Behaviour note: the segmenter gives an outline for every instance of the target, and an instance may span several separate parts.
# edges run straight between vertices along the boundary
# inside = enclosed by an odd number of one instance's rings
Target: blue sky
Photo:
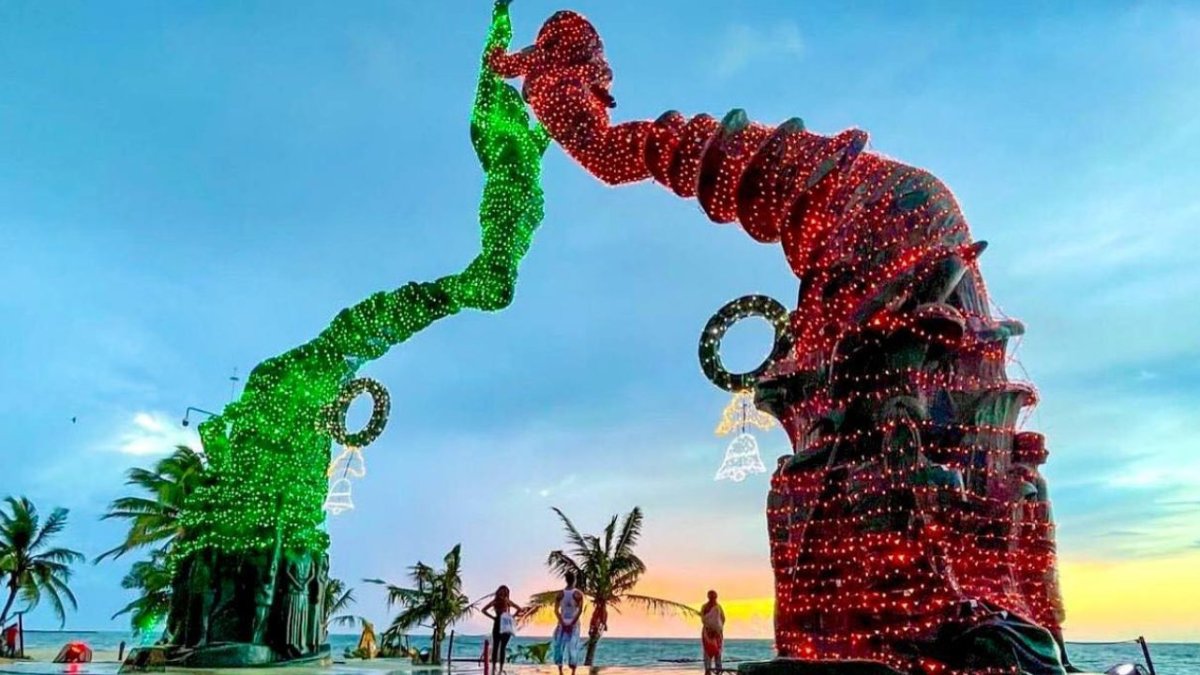
[[[229,400],[229,375],[313,337],[339,309],[378,291],[460,270],[478,249],[476,211],[482,179],[468,142],[467,121],[489,2],[7,3],[0,5],[0,404],[0,491],[71,508],[70,543],[92,555],[113,545],[121,527],[96,521],[129,468],[190,437],[177,422],[187,405],[215,410]],[[930,169],[955,190],[976,236],[991,243],[982,265],[994,302],[1029,327],[1011,374],[1034,379],[1044,400],[1028,425],[1046,432],[1062,557],[1082,566],[1194,560],[1200,545],[1198,406],[1200,402],[1200,275],[1194,237],[1200,217],[1200,8],[1184,3],[979,3],[577,2],[602,33],[615,74],[616,119],[653,118],[667,108],[719,114],[737,106],[770,123],[798,115],[820,133],[858,126],[871,132],[872,149]],[[757,245],[735,228],[709,224],[697,207],[651,184],[607,190],[552,148],[545,163],[546,218],[522,269],[515,303],[502,314],[462,314],[434,326],[362,371],[388,385],[394,405],[386,434],[365,451],[369,474],[354,487],[357,509],[331,522],[335,573],[347,579],[402,576],[404,566],[464,543],[468,590],[479,595],[506,581],[521,596],[548,583],[542,562],[561,537],[549,506],[560,506],[588,530],[637,504],[647,512],[648,589],[698,602],[710,584],[744,598],[771,593],[764,520],[765,476],[736,485],[711,482],[726,442],[711,433],[727,398],[700,375],[694,348],[702,324],[725,300],[756,291],[791,302],[796,286],[778,247]],[[107,617],[127,600],[116,587],[125,564],[81,567],[74,585],[82,605],[69,627],[122,627]],[[517,45],[524,45],[559,3],[519,0],[513,6]],[[749,365],[764,351],[765,327],[739,327],[728,339],[734,365]],[[1074,637],[1135,634],[1131,617],[1090,621],[1086,613]],[[1196,618],[1160,628],[1163,637],[1200,637]],[[760,437],[768,463],[787,446],[778,430]],[[363,610],[382,619],[382,597],[361,588]]]

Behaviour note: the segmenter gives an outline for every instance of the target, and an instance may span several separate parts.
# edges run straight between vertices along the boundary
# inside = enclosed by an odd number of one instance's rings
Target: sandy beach
[[[336,661],[332,666],[282,666],[271,670],[275,672],[285,672],[295,675],[398,675],[406,673],[426,673],[451,672],[466,675],[482,675],[483,669],[479,664],[458,662],[440,666],[414,666],[408,659],[371,659],[373,660]],[[93,662],[86,664],[56,664],[51,662],[56,653],[50,650],[35,650],[26,661],[0,658],[0,673],[16,675],[112,675],[118,671],[117,652],[95,652]],[[604,666],[589,669],[580,667],[579,672],[593,673],[602,671],[610,675],[631,675],[652,670],[656,675],[692,675],[701,670],[699,666],[683,668],[673,664],[659,667]],[[504,667],[506,675],[557,675],[557,668],[551,664],[517,664]],[[246,669],[204,669],[168,668],[166,672],[174,672],[213,675],[245,675]]]

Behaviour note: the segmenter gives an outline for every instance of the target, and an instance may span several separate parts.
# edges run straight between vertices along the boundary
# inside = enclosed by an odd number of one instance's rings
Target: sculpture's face
[[[570,11],[559,11],[550,17],[542,26],[533,45],[521,51],[510,68],[500,74],[510,77],[525,76],[527,84],[545,77],[558,77],[567,69],[575,73],[582,71],[592,73],[593,81],[587,83],[591,96],[605,107],[614,107],[615,103],[609,92],[612,80],[612,73],[604,57],[601,39],[592,24],[580,14]],[[593,66],[581,70],[578,66]]]

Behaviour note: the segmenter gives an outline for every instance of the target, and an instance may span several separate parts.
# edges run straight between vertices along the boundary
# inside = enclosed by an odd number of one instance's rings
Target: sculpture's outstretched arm
[[[524,93],[552,137],[591,173],[607,184],[614,185],[640,181],[652,176],[644,161],[644,147],[653,127],[649,122],[635,121],[612,125],[607,111],[616,105],[608,90],[612,73],[603,59],[599,38],[583,18],[572,12],[557,12],[540,33],[537,44],[515,53],[506,53],[506,45],[495,44],[487,56],[489,65],[499,76],[527,78]],[[510,25],[507,6],[497,3],[496,15],[506,28]],[[558,46],[564,50],[561,54],[552,50]]]
[[[652,178],[683,198],[695,197],[708,217],[718,223],[739,222],[751,237],[762,242],[780,242],[792,270],[803,282],[805,292],[796,321],[802,348],[828,352],[846,329],[863,321],[869,300],[885,288],[917,278],[922,269],[958,255],[965,260],[970,242],[967,226],[949,189],[926,171],[865,151],[867,133],[854,128],[831,137],[808,132],[798,117],[774,127],[752,121],[738,108],[718,119],[705,113],[689,118],[670,110],[654,120],[613,124],[610,119],[612,75],[598,33],[586,17],[564,10],[546,20],[532,45],[513,54],[494,46],[487,63],[501,76],[524,78],[523,92],[536,117],[569,155],[604,183],[616,184]]]
[[[513,296],[518,267],[543,216],[543,195],[540,185],[541,160],[550,138],[539,125],[532,124],[519,93],[482,66],[471,120],[471,138],[486,176],[480,208],[481,251],[463,272],[428,282],[412,282],[395,290],[378,293],[340,312],[323,332],[307,343],[261,363],[253,370],[239,399],[199,427],[210,466],[210,483],[198,491],[182,517],[190,533],[175,554],[213,547],[231,551],[270,547],[278,524],[289,548],[324,549],[328,540],[321,530],[330,442],[329,432],[320,426],[323,410],[334,402],[341,387],[364,365],[437,320],[466,308],[493,311],[507,307]],[[497,3],[484,54],[506,47],[511,33],[504,1]]]

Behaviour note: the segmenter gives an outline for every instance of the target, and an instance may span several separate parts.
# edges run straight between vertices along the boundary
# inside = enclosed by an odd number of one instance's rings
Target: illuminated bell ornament
[[[334,515],[338,515],[345,511],[352,510],[354,507],[351,496],[351,484],[348,478],[341,478],[331,483],[324,506],[325,509]]]
[[[365,462],[361,448],[350,446],[346,446],[338,457],[332,460],[327,470],[327,476],[331,478],[338,476],[345,478],[361,478],[366,475]]]
[[[739,428],[743,433],[750,425],[766,431],[772,429],[777,425],[774,418],[754,407],[754,395],[752,391],[743,390],[735,392],[733,398],[723,411],[721,421],[715,429],[715,435],[725,435]]]
[[[749,474],[765,473],[766,469],[760,455],[758,444],[754,436],[748,433],[741,433],[736,436],[726,449],[724,460],[716,474],[714,480],[731,480],[735,482],[742,482]]]
[[[716,435],[727,435],[737,430],[738,433],[727,448],[723,462],[716,474],[714,480],[732,480],[738,483],[751,474],[767,472],[762,461],[756,438],[747,431],[751,427],[768,430],[777,425],[773,418],[754,407],[754,393],[749,390],[740,390],[735,392],[733,398],[723,411],[722,419],[715,430]]]

